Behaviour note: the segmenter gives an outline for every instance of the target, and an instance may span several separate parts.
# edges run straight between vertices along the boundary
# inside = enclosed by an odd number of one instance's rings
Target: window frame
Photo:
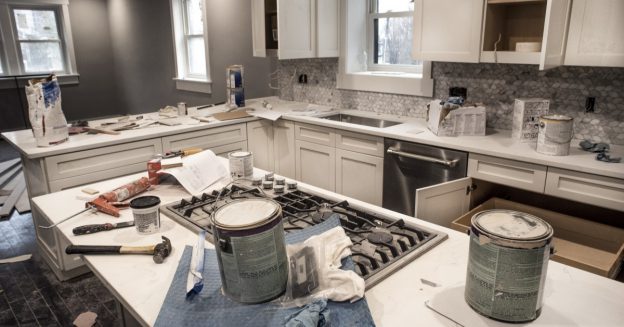
[[[368,54],[367,71],[388,72],[398,72],[418,74],[422,74],[423,70],[423,64],[417,65],[384,64],[379,64],[374,62],[376,53],[375,48],[376,44],[375,40],[376,38],[374,26],[375,26],[375,19],[390,18],[408,17],[412,16],[413,20],[413,11],[392,12],[378,13],[376,7],[377,0],[370,0],[368,17],[367,18],[367,30],[366,32],[367,36]]]
[[[210,66],[208,42],[208,30],[206,0],[201,0],[203,3],[202,18],[203,16],[203,34],[192,34],[188,33],[188,27],[185,0],[170,0],[171,5],[172,25],[174,46],[173,46],[176,70],[176,75],[173,79],[176,83],[176,89],[204,93],[212,93],[212,84],[210,72]],[[195,37],[203,37],[204,43],[206,75],[202,76],[190,73],[189,69],[188,40]]]
[[[56,74],[62,84],[77,84],[79,80],[79,75],[77,71],[76,62],[69,13],[69,0],[31,0],[27,1],[11,0],[0,0],[0,53],[4,59],[3,63],[3,72],[0,77],[19,77],[28,78],[52,73]],[[33,42],[31,41],[20,41],[17,32],[16,24],[13,12],[15,9],[38,10],[50,10],[54,11],[56,20],[63,63],[63,71],[26,72],[20,45],[23,42]],[[35,41],[38,42],[52,42],[50,41]]]

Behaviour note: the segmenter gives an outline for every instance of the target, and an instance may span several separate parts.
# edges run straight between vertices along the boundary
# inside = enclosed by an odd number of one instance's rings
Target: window
[[[211,93],[207,40],[207,29],[205,5],[205,0],[171,0],[172,10],[172,17],[174,28],[174,46],[177,71],[177,75],[174,79],[178,89],[207,93]]]
[[[371,0],[369,17],[368,19],[367,40],[370,54],[368,70],[375,71],[396,71],[418,73],[422,73],[422,62],[411,58],[412,38],[413,30],[412,25],[414,4],[408,0]]]
[[[410,0],[343,0],[341,4],[341,40],[339,68],[337,79],[337,88],[344,89],[422,96],[433,96],[433,81],[431,77],[431,63],[413,60],[411,56],[412,43],[414,6]]]
[[[2,56],[0,63],[0,74],[15,76],[34,75],[54,73],[60,76],[73,76],[77,78],[75,60],[69,22],[68,5],[68,0],[38,0],[26,1],[0,0],[0,15],[2,19],[0,23],[0,52]]]

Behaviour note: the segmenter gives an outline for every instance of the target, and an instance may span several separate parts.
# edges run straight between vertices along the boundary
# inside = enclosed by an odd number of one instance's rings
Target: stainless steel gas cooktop
[[[234,184],[223,189],[185,199],[161,206],[161,212],[190,229],[194,231],[205,230],[212,234],[210,215],[223,204],[242,198],[270,197],[282,205],[284,229],[286,233],[308,227],[322,222],[334,214],[338,215],[342,226],[353,243],[352,251],[356,272],[364,278],[368,289],[447,238],[446,234],[406,221],[354,206],[343,200],[330,198],[297,189],[291,183],[289,191],[279,187],[280,194],[276,194],[273,189],[264,189],[243,184]],[[263,187],[268,187],[265,182]],[[213,237],[208,237],[211,242]]]

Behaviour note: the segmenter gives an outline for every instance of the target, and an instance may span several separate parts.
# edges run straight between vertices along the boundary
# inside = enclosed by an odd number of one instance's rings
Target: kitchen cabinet
[[[467,176],[496,183],[503,184],[518,188],[536,192],[543,193],[545,185],[547,168],[545,166],[511,160],[472,153],[469,155]]]
[[[252,21],[253,55],[257,57],[264,57],[276,51],[279,59],[315,58],[326,57],[337,57],[339,53],[339,1],[331,0],[252,0]]]
[[[571,0],[488,0],[484,1],[472,0],[415,0],[413,54],[415,59],[458,62],[478,62],[528,64],[539,64],[541,70],[556,67],[563,64]],[[518,42],[541,42],[541,50],[533,52],[515,51]]]
[[[383,158],[341,149],[336,149],[336,193],[344,195],[376,205],[382,206],[383,174]]]
[[[545,193],[555,196],[569,199],[580,202],[621,211],[624,211],[624,180],[602,176],[556,168],[549,166],[546,180]]]
[[[214,148],[229,144],[241,142],[247,143],[247,132],[246,123],[238,124],[214,128],[193,132],[184,133],[168,136],[162,138],[162,147],[165,152],[181,150],[181,149],[194,147],[213,150]]]
[[[435,61],[466,62],[479,63],[482,19],[484,0],[414,0],[413,41],[412,56],[417,59]]]
[[[335,191],[336,179],[336,150],[332,147],[300,140],[296,140],[295,144],[296,168],[296,180],[331,191]]]
[[[602,0],[598,1],[582,0],[574,0],[572,6],[564,65],[624,67],[624,38],[621,34],[624,30],[624,20],[621,16],[624,12],[624,1],[618,0]]]
[[[282,176],[294,179],[296,175],[295,168],[295,146],[294,123],[286,121],[280,120],[274,122],[263,120],[247,123],[248,137],[248,150],[252,152],[254,156],[254,166],[268,171],[272,171]]]

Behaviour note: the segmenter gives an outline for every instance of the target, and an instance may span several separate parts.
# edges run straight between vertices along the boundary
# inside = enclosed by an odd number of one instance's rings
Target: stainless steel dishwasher
[[[468,153],[460,151],[390,139],[385,139],[383,190],[383,200],[382,204],[384,208],[405,214],[414,217],[415,209],[415,197],[416,189],[466,177]]]

